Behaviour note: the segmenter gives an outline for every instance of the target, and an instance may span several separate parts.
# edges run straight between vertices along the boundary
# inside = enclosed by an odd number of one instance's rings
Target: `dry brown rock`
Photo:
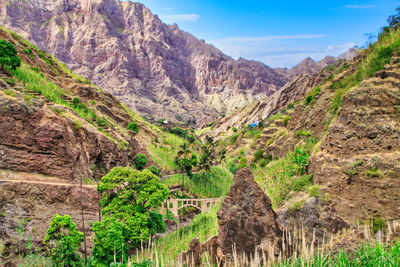
[[[190,266],[199,266],[201,263],[201,256],[203,251],[202,247],[202,243],[197,238],[193,238],[195,239],[192,239],[189,245],[189,248],[186,252],[182,252],[179,256],[179,260],[184,264],[186,264]]]
[[[225,261],[230,262],[234,261],[234,254],[237,253],[240,257],[243,253],[249,259],[254,257],[256,252],[260,255],[264,254],[266,258],[278,256],[282,247],[282,232],[277,221],[277,216],[273,209],[269,198],[254,180],[254,179],[248,167],[240,170],[236,173],[234,182],[218,213],[218,222],[219,226],[218,243]]]

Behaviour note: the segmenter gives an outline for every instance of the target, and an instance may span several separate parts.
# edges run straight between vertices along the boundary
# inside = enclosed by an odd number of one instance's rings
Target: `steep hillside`
[[[223,150],[227,151],[227,164],[232,171],[245,166],[250,166],[256,179],[267,192],[278,211],[283,224],[296,222],[311,228],[318,224],[318,229],[339,229],[349,223],[359,222],[373,225],[383,218],[390,221],[399,219],[399,195],[399,141],[400,135],[399,112],[400,34],[399,30],[387,29],[379,35],[379,40],[350,61],[341,60],[312,77],[301,76],[264,101],[260,101],[217,123],[202,132],[209,133],[216,132]],[[259,126],[254,128],[248,127],[255,119],[260,120]],[[318,199],[316,203],[309,199]],[[314,215],[308,216],[311,211]]]
[[[36,245],[41,246],[45,231],[52,216],[57,213],[68,214],[81,225],[80,210],[83,204],[87,218],[93,221],[97,219],[98,201],[95,181],[115,166],[128,166],[134,164],[134,156],[139,153],[147,154],[148,164],[160,165],[166,171],[172,170],[158,154],[151,140],[158,139],[166,150],[163,155],[172,154],[181,141],[178,137],[165,133],[155,126],[150,124],[123,105],[112,95],[103,91],[85,79],[73,73],[51,56],[27,42],[13,32],[0,28],[0,40],[6,40],[15,46],[22,61],[21,66],[15,70],[0,70],[0,239],[7,253],[15,253],[18,242],[26,242],[28,237]],[[139,133],[128,129],[131,123],[138,123]],[[24,234],[19,241],[14,240],[22,226]],[[81,180],[84,184],[82,194],[79,187]]]

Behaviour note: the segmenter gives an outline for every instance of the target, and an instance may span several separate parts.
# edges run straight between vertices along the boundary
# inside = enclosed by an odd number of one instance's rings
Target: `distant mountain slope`
[[[170,26],[163,23],[142,4],[128,1],[122,2],[113,0],[99,1],[55,1],[51,0],[27,1],[16,1],[0,0],[0,23],[14,30],[64,62],[75,71],[84,76],[116,96],[126,104],[145,115],[176,120],[195,120],[199,122],[211,121],[234,107],[271,94],[285,84],[289,79],[284,73],[278,72],[262,63],[241,59],[237,61],[225,55],[216,48],[201,41],[181,30],[175,25]]]
[[[111,93],[124,103],[147,117],[194,122],[201,125],[219,118],[221,114],[229,113],[236,108],[272,94],[300,73],[313,74],[327,64],[300,64],[292,70],[271,68],[259,62],[242,59],[234,60],[212,46],[179,29],[177,25],[167,25],[142,4],[128,1],[121,2],[117,0],[94,1],[82,0],[44,0],[32,1],[0,0],[0,23],[15,31],[64,62],[72,69]]]

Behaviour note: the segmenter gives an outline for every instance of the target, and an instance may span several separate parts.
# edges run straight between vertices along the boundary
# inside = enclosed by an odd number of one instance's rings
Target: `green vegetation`
[[[318,87],[316,87],[313,91],[308,94],[307,95],[305,99],[305,104],[306,106],[312,103],[316,96],[320,94],[321,88],[319,85]]]
[[[149,170],[155,175],[159,177],[160,177],[162,176],[161,171],[160,169],[152,165],[147,168]]]
[[[163,261],[166,266],[176,266],[176,261],[179,253],[183,251],[187,250],[188,245],[193,238],[198,238],[202,243],[212,236],[217,234],[218,232],[217,210],[219,209],[219,204],[209,210],[198,215],[194,218],[190,225],[182,227],[166,236],[159,239],[153,244],[153,248],[144,250],[143,253],[137,253],[140,260],[151,258],[150,259],[155,258],[155,251],[157,251],[157,255],[159,258],[159,263],[163,257]]]
[[[0,40],[0,69],[8,68],[9,69],[14,70],[21,65],[21,60],[18,56],[17,54],[17,50],[13,44],[4,40]]]
[[[158,216],[152,216],[150,212],[159,207],[169,194],[169,189],[160,183],[159,178],[153,174],[148,170],[139,171],[126,167],[116,167],[102,178],[99,184],[99,191],[103,197],[100,203],[102,216],[115,218],[119,223],[114,226],[121,230],[121,222],[126,229],[126,233],[123,237],[126,245],[130,248],[136,247],[143,240],[148,240],[150,236],[155,234],[154,229],[160,229],[154,226],[154,218]],[[100,225],[99,228],[105,227]]]
[[[139,127],[137,122],[130,122],[127,127],[128,130],[138,133],[139,131]]]
[[[3,91],[6,95],[16,98],[16,93],[12,90],[7,89]]]
[[[271,161],[265,166],[258,165],[252,172],[256,180],[271,199],[274,207],[278,207],[283,204],[283,201],[289,199],[289,193],[292,191],[306,191],[312,184],[312,174],[308,174],[308,164],[309,154],[308,150],[303,147],[297,147],[294,151],[287,154],[286,157]]]
[[[371,169],[366,171],[367,176],[371,177],[372,178],[379,178],[383,177],[382,173],[381,172],[378,168],[374,167],[372,168]]]
[[[186,185],[186,190],[191,194],[200,196],[206,198],[215,198],[223,196],[229,191],[229,189],[233,182],[233,175],[226,167],[222,166],[212,166],[211,169],[210,175],[204,180],[202,175],[194,173],[185,183]],[[182,174],[176,174],[162,181],[162,183],[168,186],[179,185],[182,178]]]
[[[359,65],[356,71],[340,80],[334,81],[332,83],[328,88],[334,91],[334,96],[330,108],[330,113],[334,115],[338,112],[338,110],[341,105],[343,96],[363,80],[373,76],[378,71],[383,69],[385,64],[390,63],[394,54],[400,54],[400,31],[398,27],[389,26],[383,28],[378,37],[378,41],[370,45],[366,50],[366,58]]]
[[[51,248],[51,255],[53,266],[76,266],[80,261],[80,257],[77,251],[83,241],[84,237],[83,232],[78,231],[75,223],[73,223],[71,218],[69,215],[61,216],[56,213],[51,221],[45,237],[43,243]]]
[[[15,80],[11,78],[4,78],[3,81],[5,81],[8,85],[12,86],[15,86],[16,84]]]
[[[372,230],[375,234],[376,233],[380,230],[382,230],[386,228],[387,227],[385,219],[384,219],[381,217],[376,217],[378,218],[374,218],[372,225]]]
[[[318,266],[322,267],[339,266],[347,266],[351,267],[362,266],[374,267],[389,266],[400,266],[400,242],[394,242],[393,244],[385,245],[378,243],[376,245],[364,244],[359,247],[353,252],[347,253],[343,250],[339,250],[338,254],[329,254],[319,253],[309,257],[301,254],[297,256],[287,259],[280,263],[276,263],[271,266],[276,267],[286,267],[309,266]]]
[[[288,121],[291,119],[291,116],[285,116],[283,119],[283,125],[286,126],[287,126]]]
[[[148,160],[145,154],[139,153],[134,156],[134,164],[136,169],[139,170],[143,170],[146,165],[148,161]]]
[[[305,130],[301,129],[297,131],[295,135],[297,137],[312,136],[311,131],[309,130]]]

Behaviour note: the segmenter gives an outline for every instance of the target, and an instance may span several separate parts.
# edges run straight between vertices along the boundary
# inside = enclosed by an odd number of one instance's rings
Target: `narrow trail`
[[[76,187],[80,187],[80,184],[61,183],[53,182],[38,181],[26,180],[20,180],[6,179],[0,178],[0,185],[4,183],[18,183],[35,184],[46,185],[57,186]],[[96,189],[96,185],[90,185],[84,184],[83,187],[87,188]]]

